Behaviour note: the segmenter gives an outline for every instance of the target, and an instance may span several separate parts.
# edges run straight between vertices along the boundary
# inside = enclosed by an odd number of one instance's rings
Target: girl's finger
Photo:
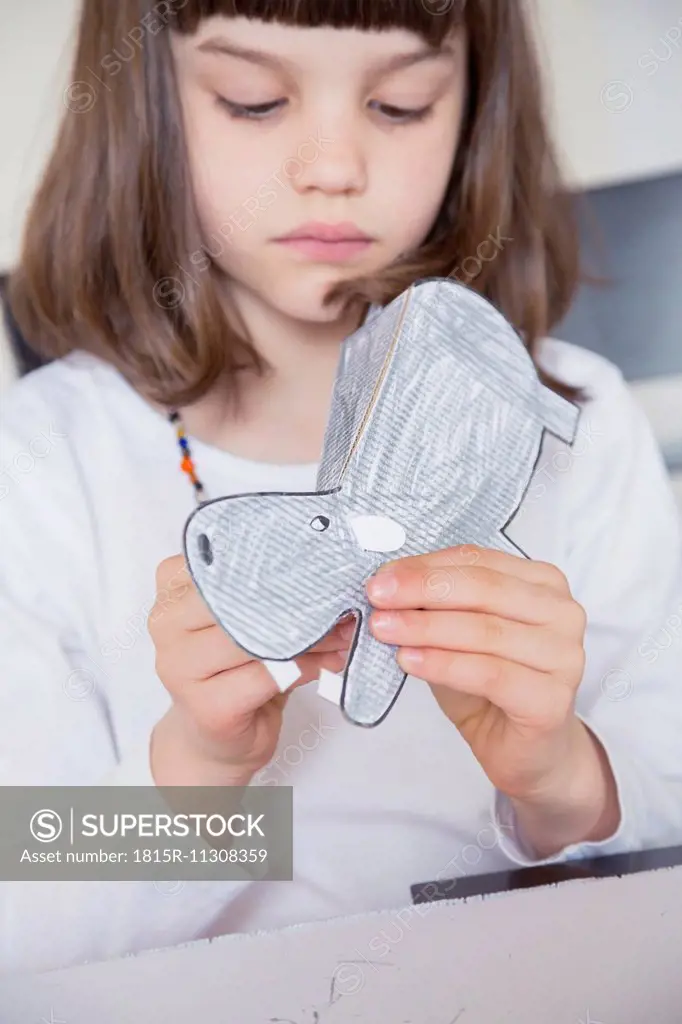
[[[486,568],[530,582],[545,586],[564,594],[567,589],[567,581],[560,569],[551,563],[529,559],[520,553],[518,555],[473,545],[461,545],[396,560],[383,566],[389,569],[401,564],[406,568],[421,571],[426,575],[440,570],[446,573],[458,574],[466,578],[468,571],[475,567]]]
[[[454,651],[494,655],[545,673],[562,668],[581,678],[584,656],[581,646],[549,629],[518,622],[487,613],[420,610],[382,611],[374,611],[370,618],[370,629],[379,641],[404,647],[426,647]]]
[[[572,689],[555,677],[494,656],[448,651],[430,648],[399,648],[396,657],[403,670],[433,684],[443,686],[456,692],[486,699],[518,724],[534,729],[547,730],[559,727],[571,712],[574,696]],[[419,660],[409,658],[412,651],[419,652]]]
[[[281,693],[275,681],[261,661],[252,660],[240,669],[223,671],[202,682],[183,682],[179,686],[174,698],[186,707],[191,717],[200,719],[210,730],[212,720],[215,726],[247,717]],[[328,652],[321,654],[306,654],[295,660],[302,674],[286,692],[318,680],[322,667],[336,673],[343,668],[346,658],[341,652]]]
[[[570,609],[574,603],[570,596],[562,597],[542,584],[537,584],[481,566],[470,567],[465,575],[451,569],[439,569],[426,572],[422,569],[397,565],[395,571],[379,572],[367,582],[367,594],[376,608],[397,609],[444,609],[485,612],[517,621],[535,625],[546,625],[553,621],[576,621],[577,617]]]
[[[148,628],[153,637],[179,629],[187,631],[198,631],[216,625],[216,620],[194,583],[187,569],[183,564],[170,576],[166,575],[164,584],[158,587],[155,602],[148,616]]]
[[[307,653],[320,652],[334,650],[348,650],[352,639],[356,630],[356,623],[354,617],[344,617],[324,638],[310,648]]]
[[[222,628],[215,624],[204,629],[187,632],[182,637],[182,643],[171,648],[172,664],[170,674],[178,677],[201,682],[208,680],[221,672],[235,669],[257,659],[238,645]],[[337,628],[311,649],[296,658],[297,661],[308,653],[323,653],[337,651],[347,652],[350,645],[349,639],[345,639],[341,630]]]

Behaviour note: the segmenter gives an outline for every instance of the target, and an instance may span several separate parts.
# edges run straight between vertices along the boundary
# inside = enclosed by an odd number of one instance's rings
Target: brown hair
[[[217,287],[219,271],[212,263],[207,272],[193,277],[177,271],[189,253],[202,253],[202,239],[193,200],[169,42],[169,29],[193,33],[201,19],[214,14],[243,15],[295,25],[410,29],[436,46],[460,23],[469,37],[469,77],[467,107],[453,172],[442,207],[423,246],[375,277],[338,284],[327,299],[343,295],[351,301],[387,303],[420,277],[452,275],[487,297],[512,323],[535,359],[537,341],[565,314],[578,281],[578,245],[569,199],[562,187],[544,123],[538,68],[519,0],[161,0],[118,0],[114,3],[84,0],[71,83],[65,94],[65,112],[55,146],[27,219],[20,263],[10,279],[9,302],[22,333],[42,356],[58,357],[80,347],[114,364],[142,395],[165,406],[188,405],[201,398],[218,379],[246,365],[265,373],[267,366],[248,339],[228,327]],[[541,373],[542,379],[572,399],[582,393]],[[482,255],[485,243],[494,245],[494,258]]]

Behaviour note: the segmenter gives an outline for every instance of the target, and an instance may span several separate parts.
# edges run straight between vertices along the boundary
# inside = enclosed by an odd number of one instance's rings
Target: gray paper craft
[[[502,532],[518,509],[538,458],[544,429],[572,444],[580,409],[542,384],[523,342],[502,315],[481,296],[450,279],[430,278],[417,282],[385,307],[377,309],[342,345],[315,492],[239,494],[204,503],[189,517],[184,534],[185,555],[195,583],[219,624],[243,648],[259,660],[292,660],[320,641],[346,612],[356,614],[356,628],[344,674],[341,704],[347,718],[358,725],[375,726],[388,714],[406,678],[395,657],[397,648],[374,639],[367,624],[372,607],[366,596],[365,583],[385,561],[468,543],[525,556]],[[424,582],[435,598],[443,585],[443,573]]]

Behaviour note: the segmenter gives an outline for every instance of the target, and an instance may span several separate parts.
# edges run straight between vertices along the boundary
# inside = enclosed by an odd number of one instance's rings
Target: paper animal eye
[[[310,524],[313,529],[319,532],[323,532],[329,528],[330,524],[330,520],[327,516],[319,515],[312,520]]]
[[[213,561],[213,552],[211,542],[209,538],[204,532],[198,535],[197,540],[200,556],[205,564],[210,566]]]

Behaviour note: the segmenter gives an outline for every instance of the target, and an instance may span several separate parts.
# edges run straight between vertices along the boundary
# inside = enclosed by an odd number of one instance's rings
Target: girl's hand
[[[370,618],[370,628],[378,640],[400,646],[396,656],[403,670],[427,681],[444,713],[458,729],[495,787],[510,798],[528,839],[544,857],[570,843],[605,839],[615,831],[620,816],[615,782],[602,746],[574,713],[574,703],[585,665],[583,641],[586,624],[585,610],[572,598],[566,578],[556,566],[496,551],[466,546],[386,562],[367,584],[368,596],[377,609]]]
[[[239,648],[215,621],[194,584],[182,554],[162,561],[157,570],[157,597],[148,620],[148,630],[156,647],[156,672],[174,701],[170,709],[154,728],[151,747],[151,771],[158,786],[227,785],[247,785],[254,773],[268,763],[275,751],[281,729],[283,708],[292,689],[317,679],[323,667],[336,672],[345,665],[350,638],[355,630],[353,622],[341,624],[315,647],[295,660],[302,676],[283,694],[264,665]]]

